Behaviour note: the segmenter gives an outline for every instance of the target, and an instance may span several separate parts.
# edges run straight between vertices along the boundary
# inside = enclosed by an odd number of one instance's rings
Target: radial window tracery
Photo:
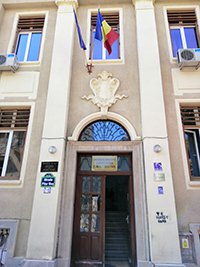
[[[130,139],[129,135],[125,129],[120,125],[117,123],[113,121],[107,120],[101,120],[94,122],[86,127],[81,133],[79,139],[79,141],[130,141]]]

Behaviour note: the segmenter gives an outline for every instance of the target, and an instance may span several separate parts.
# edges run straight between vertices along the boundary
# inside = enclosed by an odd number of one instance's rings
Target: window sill
[[[189,185],[190,188],[195,188],[200,189],[200,180],[196,180],[197,181],[192,180],[194,181],[189,181],[188,185]],[[199,178],[200,179],[200,177],[196,178],[198,179]]]
[[[19,66],[24,67],[28,66],[29,67],[36,66],[40,66],[41,62],[39,61],[32,61],[26,62],[20,61],[19,64]]]
[[[20,180],[14,180],[16,179],[11,180],[11,178],[6,179],[2,179],[2,181],[0,177],[0,187],[7,187],[18,186],[22,184],[22,181]]]
[[[110,60],[106,59],[108,60],[88,60],[88,62],[86,63],[90,64],[92,63],[94,65],[113,65],[124,64],[124,60],[122,59],[116,59]]]
[[[177,64],[177,57],[171,57],[170,62],[173,64]]]

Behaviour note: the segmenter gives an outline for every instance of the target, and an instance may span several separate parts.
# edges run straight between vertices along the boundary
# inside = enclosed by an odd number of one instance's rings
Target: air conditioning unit
[[[10,70],[14,72],[18,69],[19,65],[16,54],[12,53],[10,54],[0,54],[0,71],[8,71]]]
[[[181,69],[185,67],[193,67],[197,69],[200,67],[200,48],[195,48],[193,49],[179,49],[177,54],[178,64],[179,68]]]

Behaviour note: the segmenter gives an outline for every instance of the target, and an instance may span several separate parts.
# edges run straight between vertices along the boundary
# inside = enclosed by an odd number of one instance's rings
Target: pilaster
[[[63,179],[63,165],[65,152],[66,134],[68,119],[69,99],[72,62],[73,47],[75,23],[74,20],[73,7],[77,7],[78,3],[77,0],[57,0],[56,3],[58,7],[54,41],[48,91],[43,131],[36,183],[29,234],[27,253],[27,266],[29,266],[29,259],[48,260],[50,261],[55,258],[55,253],[57,241],[59,211],[62,179]],[[48,172],[54,181],[52,186],[50,185],[43,187],[41,184]],[[42,163],[47,162],[55,162],[55,166],[51,171],[51,167],[42,168]]]
[[[78,0],[55,0],[55,4],[59,7],[57,8],[62,8],[63,6],[65,10],[66,6],[74,7],[74,8],[78,7]]]
[[[162,81],[159,51],[153,0],[132,0],[135,6],[136,14],[137,45],[140,83],[141,109],[142,127],[142,131],[144,150],[144,156],[146,184],[147,200],[149,223],[149,229],[150,249],[151,261],[155,264],[171,264],[174,266],[180,266],[181,259],[178,232],[174,193],[169,153],[168,141],[166,123],[166,117],[164,103]]]

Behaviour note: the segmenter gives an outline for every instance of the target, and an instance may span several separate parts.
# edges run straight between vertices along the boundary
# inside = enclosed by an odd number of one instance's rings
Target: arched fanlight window
[[[127,131],[119,124],[113,121],[107,120],[100,120],[92,123],[86,127],[84,129],[81,133],[79,137],[79,141],[130,141],[130,137]]]

